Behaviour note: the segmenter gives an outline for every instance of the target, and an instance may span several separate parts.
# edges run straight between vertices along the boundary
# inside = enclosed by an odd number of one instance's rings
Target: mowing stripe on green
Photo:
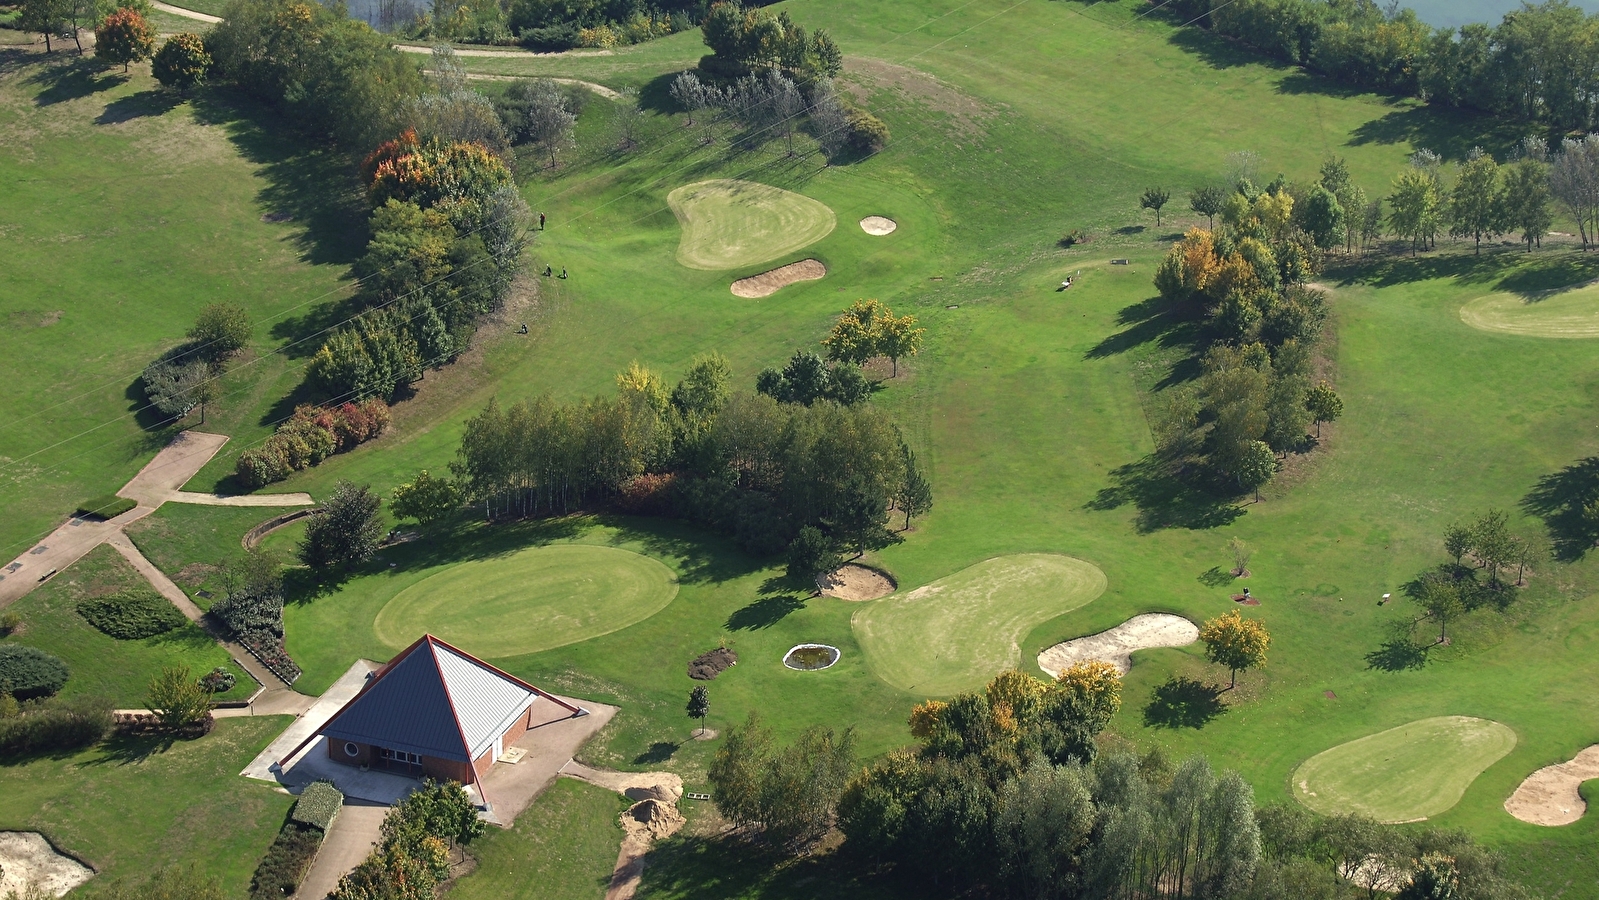
[[[711,271],[733,269],[772,261],[817,242],[830,233],[836,225],[836,216],[829,207],[809,197],[763,184],[731,179],[714,179],[676,188],[666,198],[683,231],[676,257],[684,267]]]
[[[592,545],[557,545],[527,549],[508,556],[458,563],[401,591],[380,610],[373,625],[377,636],[390,647],[403,648],[426,631],[470,652],[486,658],[513,656],[557,647],[610,633],[650,617],[671,602],[678,590],[677,578],[665,564],[630,551]]]
[[[1103,593],[1108,583],[1103,571],[1089,562],[1063,555],[1034,553],[1005,556],[986,560],[922,587],[871,602],[853,616],[852,627],[873,671],[887,682],[906,691],[940,697],[980,687],[999,672],[1021,664],[1020,641],[1032,628],[1054,617],[1086,605]]]
[[[1589,284],[1567,290],[1528,296],[1498,291],[1469,301],[1460,308],[1460,317],[1465,323],[1479,330],[1538,337],[1563,338],[1599,338],[1599,284]]]
[[[1447,716],[1424,719],[1338,745],[1303,762],[1293,774],[1293,794],[1301,803],[1322,814],[1360,813],[1386,823],[1417,821],[1451,809],[1478,775],[1513,750],[1518,737],[1511,728],[1495,721],[1465,716]]]

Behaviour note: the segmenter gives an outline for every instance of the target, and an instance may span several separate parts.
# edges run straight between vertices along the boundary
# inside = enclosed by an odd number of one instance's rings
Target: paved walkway
[[[337,887],[338,881],[368,856],[381,837],[381,825],[389,807],[385,804],[355,799],[348,799],[334,820],[312,864],[294,896],[302,900],[322,900]]]
[[[560,56],[576,57],[589,56],[606,56],[613,55],[613,51],[602,49],[580,49],[552,52],[536,52],[523,49],[474,49],[454,47],[456,56],[469,57],[515,58],[530,58]],[[432,54],[433,50],[431,46],[396,43],[393,48],[403,52],[421,54]]]
[[[294,493],[226,496],[217,494],[182,491],[176,491],[168,500],[174,502],[197,505],[207,505],[237,507],[278,507],[315,505],[315,500],[307,493],[300,492]]]
[[[152,4],[155,9],[175,15],[213,24],[220,23],[223,18],[167,4],[156,0],[152,0]]]
[[[623,98],[622,94],[610,88],[596,83],[572,78],[525,75],[508,75],[477,73],[466,73],[465,77],[469,80],[500,81],[522,81],[531,78],[545,78],[553,82],[581,87],[608,99],[619,100]]]
[[[317,752],[323,745],[319,740],[284,767],[284,771],[274,771],[274,765],[324,724],[365,685],[368,674],[380,665],[368,660],[358,660],[318,698],[305,698],[310,702],[298,714],[298,718],[262,751],[240,774],[246,777],[281,784],[293,788],[302,787],[320,776],[308,770],[297,777],[293,772],[296,764]],[[345,784],[339,784],[346,795],[363,796],[359,791],[345,790]],[[378,796],[364,798],[380,801],[390,794],[386,792]],[[360,771],[349,767],[340,767],[352,772]]]
[[[589,711],[588,715],[574,717],[567,709],[541,699],[534,704],[535,715],[545,717],[513,745],[528,751],[517,764],[497,763],[482,774],[481,794],[486,797],[492,808],[483,818],[490,823],[507,827],[557,778],[559,772],[571,763],[576,751],[616,715],[617,707],[564,697],[564,701]]]

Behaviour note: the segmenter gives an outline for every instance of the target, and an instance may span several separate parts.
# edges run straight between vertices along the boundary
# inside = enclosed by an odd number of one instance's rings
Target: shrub
[[[237,682],[236,676],[224,667],[219,666],[199,678],[199,687],[210,694],[216,694],[225,693],[233,688]]]
[[[251,900],[281,900],[286,896],[294,894],[325,837],[320,829],[303,828],[292,822],[283,827],[255,871],[250,890]]]
[[[209,715],[211,696],[191,674],[187,666],[163,668],[162,673],[150,682],[145,703],[162,725],[170,729],[185,729],[200,723]]]
[[[888,143],[890,136],[889,128],[884,122],[869,112],[853,107],[847,113],[849,125],[849,144],[855,151],[863,153],[874,153],[882,150]]]
[[[14,644],[0,645],[0,693],[9,693],[19,700],[26,700],[54,695],[63,687],[69,676],[68,668],[62,660],[42,650],[32,647]]]
[[[342,452],[380,435],[390,423],[389,408],[382,399],[372,398],[359,404],[347,402],[334,409],[324,409],[309,405],[298,406],[293,414],[261,447],[245,451],[236,459],[235,476],[247,488],[253,490],[287,477],[295,471],[317,465],[335,452]]]
[[[250,490],[254,490],[287,477],[291,472],[287,461],[277,447],[267,445],[242,452],[236,459],[235,474],[243,486]]]
[[[103,519],[111,519],[138,506],[136,501],[111,494],[105,494],[86,501],[79,505],[74,511],[77,515],[97,517]]]
[[[19,613],[14,610],[8,610],[0,614],[0,637],[8,636],[18,630],[22,623],[22,619]]]
[[[635,477],[623,483],[615,501],[618,508],[630,514],[656,516],[665,515],[670,512],[676,477],[674,473],[651,474],[647,473]]]
[[[340,481],[317,515],[310,518],[305,535],[298,549],[298,556],[302,562],[314,569],[349,566],[366,560],[376,552],[384,531],[378,511],[381,500],[366,486],[357,486],[347,481]]]
[[[298,799],[290,814],[290,818],[292,822],[326,831],[341,808],[344,796],[330,781],[315,781],[306,787]]]
[[[260,632],[267,632],[276,635],[282,635],[282,617],[283,601],[280,593],[268,591],[256,592],[245,588],[230,593],[211,607],[210,614],[238,635]]]
[[[93,745],[110,733],[114,723],[110,703],[81,697],[68,701],[55,700],[37,701],[22,704],[16,715],[0,718],[0,755],[13,756],[47,751],[70,750]]]
[[[212,64],[212,58],[205,48],[203,40],[200,36],[190,33],[176,34],[167,40],[152,59],[152,75],[165,87],[179,91],[185,91],[201,84]]]
[[[77,607],[79,614],[97,629],[114,638],[125,640],[141,639],[164,633],[185,624],[186,620],[182,613],[165,598],[151,590],[139,589],[128,589],[103,597],[81,601]]]

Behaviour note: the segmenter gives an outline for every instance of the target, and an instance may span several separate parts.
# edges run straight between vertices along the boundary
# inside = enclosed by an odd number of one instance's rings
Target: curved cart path
[[[157,0],[152,0],[152,6],[158,10],[182,17],[212,24],[217,24],[224,20],[220,17],[164,3]]]
[[[519,49],[476,49],[453,47],[456,55],[465,57],[520,58],[604,56],[614,55],[612,51],[601,49],[583,49],[543,53]],[[434,49],[430,46],[396,43],[393,48],[403,52],[421,54],[431,54]]]

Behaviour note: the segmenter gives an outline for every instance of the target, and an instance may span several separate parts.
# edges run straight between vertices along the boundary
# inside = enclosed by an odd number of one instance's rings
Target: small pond
[[[833,646],[818,644],[801,644],[789,649],[783,660],[783,664],[788,668],[807,671],[826,669],[836,663],[840,656],[840,651]]]

